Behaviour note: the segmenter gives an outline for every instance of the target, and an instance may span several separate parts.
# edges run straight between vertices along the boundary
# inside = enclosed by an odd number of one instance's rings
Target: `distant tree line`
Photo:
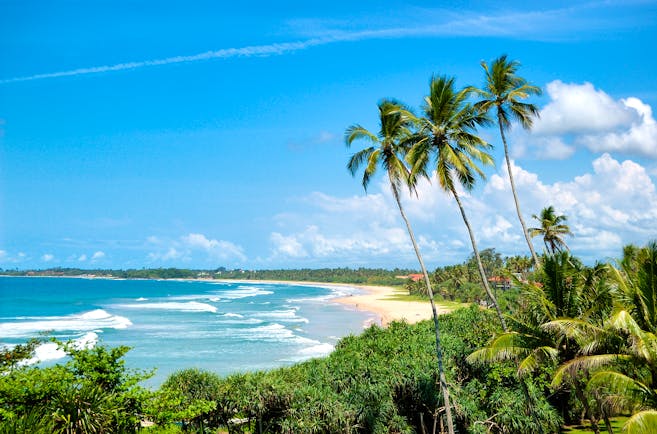
[[[193,279],[197,278],[220,279],[278,280],[287,281],[295,281],[383,285],[402,285],[406,282],[403,277],[416,272],[416,270],[395,268],[391,270],[379,268],[374,269],[366,268],[334,268],[312,269],[308,268],[300,269],[254,270],[235,269],[230,271],[224,267],[211,270],[168,268],[130,269],[126,270],[100,269],[58,268],[39,270],[0,270],[0,275],[21,276],[62,276],[75,277],[88,276],[129,279]]]
[[[485,289],[482,284],[477,260],[473,253],[464,263],[438,267],[429,275],[434,296],[441,300],[468,302],[486,303],[487,299]],[[500,299],[500,304],[508,303],[508,299],[516,297],[518,293],[516,282],[526,280],[533,275],[533,262],[530,256],[517,256],[504,257],[492,247],[479,251],[480,259],[486,275],[492,279],[490,283],[493,291],[503,299],[504,303]],[[421,281],[408,280],[405,288],[413,295],[426,296],[426,285]]]

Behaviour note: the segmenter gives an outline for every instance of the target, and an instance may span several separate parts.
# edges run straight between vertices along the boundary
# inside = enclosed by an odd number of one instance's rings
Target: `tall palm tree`
[[[553,205],[542,209],[540,215],[532,215],[533,218],[539,222],[540,226],[533,228],[529,228],[529,233],[531,237],[542,236],[547,250],[553,254],[569,249],[563,238],[564,235],[573,235],[569,227],[566,223],[567,219],[566,215],[556,215]]]
[[[532,244],[521,212],[511,166],[506,138],[504,132],[510,128],[512,119],[519,121],[523,128],[527,129],[531,128],[534,116],[539,116],[538,108],[532,104],[524,103],[519,101],[533,95],[541,95],[540,88],[529,84],[524,78],[515,75],[520,62],[507,60],[507,56],[503,55],[491,62],[490,67],[485,61],[480,62],[485,72],[486,82],[484,88],[480,89],[472,87],[471,90],[478,94],[482,99],[474,105],[484,113],[495,110],[500,133],[504,147],[505,158],[518,218],[521,224],[525,238],[537,269],[539,265],[538,259]]]
[[[413,166],[412,176],[419,174],[426,176],[431,154],[435,156],[436,177],[442,189],[451,193],[457,203],[465,225],[468,231],[481,280],[485,290],[497,313],[504,332],[508,331],[505,321],[496,299],[490,288],[477,245],[476,240],[456,187],[456,181],[467,190],[471,190],[475,185],[477,176],[485,177],[483,171],[477,166],[478,162],[484,165],[493,165],[493,159],[487,151],[492,147],[474,133],[477,125],[485,125],[491,121],[483,114],[475,110],[472,105],[466,103],[469,94],[467,90],[455,91],[453,77],[439,76],[431,78],[429,95],[425,97],[425,102],[423,107],[424,117],[420,119],[420,129],[419,136],[410,153]]]
[[[380,165],[386,171],[392,192],[410,237],[416,255],[422,271],[431,305],[435,330],[436,350],[440,380],[446,412],[446,416],[449,434],[454,434],[448,388],[443,367],[438,317],[429,277],[412,229],[409,221],[404,211],[400,197],[400,188],[405,184],[411,191],[415,190],[416,185],[405,160],[409,146],[408,139],[412,136],[411,128],[414,120],[410,115],[410,111],[397,102],[389,100],[383,100],[379,105],[379,112],[380,130],[378,134],[374,134],[357,124],[350,127],[346,130],[345,139],[347,146],[360,139],[370,142],[371,146],[355,153],[348,162],[347,168],[354,177],[361,166],[365,165],[362,181],[365,191]]]

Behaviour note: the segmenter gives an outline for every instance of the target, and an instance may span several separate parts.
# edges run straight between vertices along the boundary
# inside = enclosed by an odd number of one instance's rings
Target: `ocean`
[[[44,333],[63,341],[72,340],[79,346],[106,345],[111,346],[126,345],[132,348],[125,357],[128,368],[148,369],[157,368],[155,375],[144,384],[155,388],[172,373],[181,369],[195,367],[215,372],[221,375],[274,368],[329,354],[338,340],[343,336],[360,333],[366,324],[376,320],[374,314],[359,312],[350,307],[331,302],[333,298],[359,293],[359,289],[337,286],[199,281],[90,279],[78,278],[0,277],[0,345],[16,345]],[[54,343],[45,343],[38,348],[34,363],[52,364],[64,357]]]

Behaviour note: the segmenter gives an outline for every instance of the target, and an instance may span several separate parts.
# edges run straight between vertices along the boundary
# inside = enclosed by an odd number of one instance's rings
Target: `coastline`
[[[358,284],[337,283],[298,281],[264,280],[234,279],[217,279],[213,281],[229,282],[285,284],[342,288],[352,288],[362,291],[362,294],[351,294],[347,296],[331,299],[330,302],[341,304],[362,312],[367,312],[375,314],[377,318],[377,324],[384,327],[393,321],[402,320],[412,324],[433,317],[429,301],[409,301],[393,299],[405,291],[389,286],[378,286]],[[437,309],[438,315],[451,312],[452,308],[441,307],[438,303]],[[363,327],[369,326],[372,322],[366,322]]]
[[[184,281],[220,282],[227,283],[238,282],[252,284],[262,283],[277,284],[287,284],[305,286],[336,288],[344,289],[351,288],[361,291],[361,294],[350,294],[346,296],[331,299],[330,302],[337,303],[361,312],[369,312],[376,316],[376,321],[367,321],[364,325],[364,329],[375,322],[385,328],[391,321],[402,320],[412,324],[433,317],[429,301],[409,301],[394,299],[397,295],[404,294],[403,290],[389,286],[379,286],[358,284],[310,281],[266,280],[240,279],[175,278],[169,279],[124,279],[115,277],[88,275],[79,276],[3,276],[7,277],[38,277],[92,279],[127,280],[161,280]],[[442,306],[437,302],[437,314],[450,313],[453,309]]]

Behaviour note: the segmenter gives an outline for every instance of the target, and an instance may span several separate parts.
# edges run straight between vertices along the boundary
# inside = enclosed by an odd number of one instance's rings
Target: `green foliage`
[[[35,349],[41,343],[41,339],[31,339],[24,344],[19,344],[13,347],[6,347],[0,348],[0,375],[7,371],[10,371],[14,369],[22,362],[32,357]]]
[[[122,358],[128,350],[127,346],[109,349],[101,345],[91,349],[77,349],[70,344],[59,344],[67,352],[69,359],[67,363],[44,368],[14,364],[14,368],[0,376],[0,432],[96,433],[101,432],[135,432],[141,417],[141,406],[149,393],[137,385],[139,381],[148,377],[145,373],[129,371],[125,368]],[[24,360],[32,357],[32,353],[24,352],[20,355]],[[28,432],[22,429],[26,426],[33,426]]]
[[[172,268],[144,269],[116,270],[65,268],[57,268],[41,270],[27,270],[17,271],[5,270],[0,273],[4,275],[25,276],[85,276],[110,277],[126,279],[186,279],[205,278],[228,279],[271,280],[357,284],[402,286],[406,281],[397,277],[415,273],[416,270],[395,268],[391,270],[386,269],[352,268],[294,269],[253,270],[245,270],[239,269],[231,270],[221,267],[215,270],[196,270]]]
[[[214,429],[221,425],[230,432],[281,433],[409,433],[430,432],[435,423],[440,426],[444,412],[435,364],[433,323],[427,321],[414,325],[394,321],[387,329],[371,326],[359,336],[349,336],[340,341],[330,356],[271,371],[233,375],[219,380],[213,374],[191,369],[173,374],[153,397],[153,404],[149,408],[152,420],[166,426],[176,419],[189,429]],[[530,414],[512,365],[502,363],[494,366],[474,367],[465,362],[467,355],[484,344],[490,336],[499,331],[493,312],[472,306],[441,317],[443,327],[445,363],[449,383],[454,389],[455,415],[459,432],[480,432],[486,420],[492,420],[500,428],[534,429],[536,421],[550,427],[558,426],[560,420],[541,392],[548,382],[544,373],[532,383],[532,404],[543,412],[537,417]],[[194,407],[199,403],[212,404],[212,408]]]

